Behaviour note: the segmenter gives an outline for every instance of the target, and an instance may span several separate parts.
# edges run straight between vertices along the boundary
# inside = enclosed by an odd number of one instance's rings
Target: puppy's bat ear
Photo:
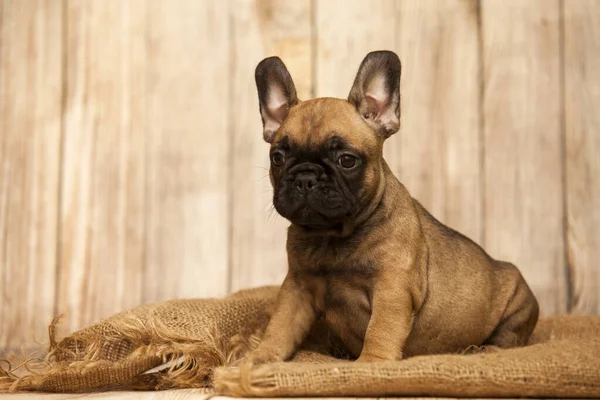
[[[399,130],[400,126],[400,90],[401,62],[397,55],[390,51],[376,51],[370,53],[365,57],[360,66],[348,99],[355,107],[368,124],[381,133],[387,138]]]
[[[270,143],[273,141],[275,134],[287,116],[291,108],[299,102],[293,81],[286,67],[280,58],[276,57],[270,57],[261,61],[257,66],[255,72],[255,78],[258,94],[260,108],[260,112],[263,124],[263,137],[266,142]]]

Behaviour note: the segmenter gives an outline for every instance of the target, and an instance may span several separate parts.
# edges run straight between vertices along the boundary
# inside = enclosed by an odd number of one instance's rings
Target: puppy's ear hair
[[[255,72],[255,78],[258,94],[260,108],[260,112],[263,124],[263,137],[266,142],[272,143],[277,131],[287,116],[291,108],[299,102],[293,81],[285,65],[279,57],[270,57],[261,61],[257,66]]]
[[[400,126],[400,90],[401,62],[397,55],[390,51],[376,51],[370,53],[365,57],[360,66],[348,99],[355,107],[368,124],[381,133],[387,138],[399,130]]]

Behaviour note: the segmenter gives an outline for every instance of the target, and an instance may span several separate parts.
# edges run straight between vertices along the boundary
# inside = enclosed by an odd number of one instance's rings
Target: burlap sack
[[[336,359],[331,356],[345,357],[343,351],[338,353],[339,345],[321,334],[313,335],[292,362],[260,365],[247,372],[229,365],[258,343],[262,331],[268,321],[277,291],[274,286],[238,292],[224,299],[177,300],[135,308],[77,332],[58,342],[54,339],[53,324],[50,330],[51,350],[46,360],[26,363],[31,372],[20,378],[10,366],[0,371],[0,391],[26,391],[77,392],[104,389],[157,389],[213,386],[219,394],[239,396],[384,396],[407,395],[518,397],[600,397],[600,317],[559,316],[540,320],[529,346],[490,354],[420,356],[397,362],[362,364]],[[169,361],[170,367],[157,371],[150,370]]]

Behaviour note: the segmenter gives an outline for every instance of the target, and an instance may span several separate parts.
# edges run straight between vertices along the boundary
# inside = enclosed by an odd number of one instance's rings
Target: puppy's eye
[[[271,154],[271,162],[276,166],[280,166],[284,164],[285,160],[285,156],[283,153],[279,152],[273,152],[275,153]]]
[[[342,168],[349,169],[353,168],[357,165],[358,161],[357,157],[347,154],[343,155],[338,158],[338,163]]]

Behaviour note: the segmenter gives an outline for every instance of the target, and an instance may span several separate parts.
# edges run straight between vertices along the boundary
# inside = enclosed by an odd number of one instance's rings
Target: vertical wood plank
[[[272,190],[268,176],[269,160],[268,156],[269,146],[263,141],[257,94],[254,79],[254,71],[257,64],[265,57],[276,55],[282,59],[290,71],[300,98],[305,100],[311,97],[312,81],[312,53],[311,4],[310,0],[287,2],[256,0],[235,0],[231,5],[232,45],[232,64],[231,73],[232,95],[230,112],[232,149],[230,154],[231,172],[231,289],[236,290],[247,287],[269,284],[280,284],[287,271],[287,260],[285,246],[287,221],[280,217],[272,207]]]
[[[315,42],[316,46],[315,73],[315,93],[317,97],[330,97],[347,98],[360,63],[367,53],[374,50],[396,50],[396,36],[397,24],[395,18],[396,0],[355,1],[335,0],[316,0],[315,21]]]
[[[600,314],[600,137],[600,46],[600,3],[592,0],[579,0],[577,1],[563,1],[564,13],[565,121],[567,220],[567,235],[568,257],[573,283],[572,311],[579,314]]]
[[[59,309],[65,316],[64,328],[70,331],[122,310],[139,304],[141,300],[144,247],[144,80],[145,74],[144,43],[144,1],[129,0],[125,1],[113,0],[102,1],[68,0],[67,57],[67,95],[65,115],[64,148],[62,174]]]
[[[318,96],[346,97],[362,58],[370,51],[382,49],[396,50],[403,63],[403,73],[401,85],[402,105],[401,130],[385,144],[385,156],[392,169],[413,195],[440,220],[479,241],[482,232],[479,135],[479,76],[477,6],[476,1],[426,1],[422,2],[385,0],[376,2],[317,1],[317,32],[316,87]]]
[[[539,299],[542,314],[551,314],[566,311],[567,299],[566,275],[564,265],[563,226],[563,193],[561,159],[561,131],[559,9],[559,1],[533,0],[529,1],[511,0],[500,2],[483,0],[482,5],[482,19],[484,58],[484,86],[485,206],[485,245],[493,256],[513,262],[518,266]]]
[[[62,64],[62,13],[63,5],[61,1],[1,1],[0,7],[0,348],[5,349],[33,345],[35,340],[45,341],[47,325],[54,313],[58,200],[58,184],[61,130]]]
[[[144,277],[144,300],[149,301],[179,297],[202,297],[223,295],[227,290],[228,272],[228,233],[229,227],[228,198],[231,157],[228,121],[234,119],[236,115],[230,115],[229,36],[228,1],[203,2],[194,0],[171,1],[157,0],[146,4],[148,8],[148,57],[149,73],[147,77],[148,111],[151,121],[147,129],[147,158],[146,269]]]
[[[396,16],[398,53],[403,63],[403,73],[401,86],[402,104],[401,131],[387,143],[386,156],[391,167],[413,196],[425,206],[440,221],[465,234],[477,242],[481,242],[482,222],[482,206],[480,135],[480,63],[478,27],[478,1],[451,0],[442,2],[431,0],[415,2],[411,0],[400,0]]]

